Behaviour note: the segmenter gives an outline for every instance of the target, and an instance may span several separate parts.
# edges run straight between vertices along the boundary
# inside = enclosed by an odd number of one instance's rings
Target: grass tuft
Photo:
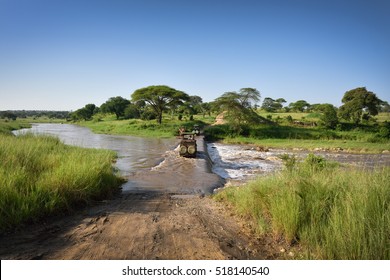
[[[305,258],[328,259],[390,259],[390,184],[390,168],[384,168],[373,171],[342,169],[334,165],[325,165],[323,160],[311,157],[294,168],[268,177],[262,177],[249,183],[245,186],[228,188],[215,195],[215,199],[226,202],[234,206],[237,212],[249,219],[255,224],[259,234],[273,235],[276,240],[282,238],[291,244],[298,243],[307,252]]]
[[[113,171],[112,163],[115,158],[115,153],[107,150],[88,149],[64,145],[58,138],[46,136],[24,135],[16,137],[0,134],[0,232],[27,222],[34,222],[45,216],[63,212],[68,212],[81,205],[85,205],[93,200],[102,199],[116,192],[122,180],[115,175]]]

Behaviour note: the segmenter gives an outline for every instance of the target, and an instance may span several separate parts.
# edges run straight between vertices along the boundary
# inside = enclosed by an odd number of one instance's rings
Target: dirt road
[[[257,239],[246,226],[225,207],[204,194],[221,185],[220,177],[212,173],[202,137],[198,141],[198,156],[195,160],[179,157],[177,151],[167,151],[163,162],[152,169],[130,175],[127,183],[122,186],[123,192],[116,198],[85,209],[78,213],[64,217],[58,217],[36,225],[28,226],[20,232],[0,236],[0,259],[99,259],[103,260],[114,259],[186,259],[268,259],[278,257],[268,241]]]
[[[175,195],[149,192],[150,193],[125,193],[113,200],[103,202],[91,208],[86,209],[77,214],[30,227],[18,233],[0,237],[0,259],[104,259],[204,259],[264,259],[275,258],[268,244],[263,240],[256,239],[236,218],[220,204],[207,197],[202,197],[190,195]]]

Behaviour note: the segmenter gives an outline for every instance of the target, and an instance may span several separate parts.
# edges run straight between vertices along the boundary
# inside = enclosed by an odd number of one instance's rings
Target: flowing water
[[[219,187],[223,183],[220,177],[212,172],[206,156],[203,151],[203,140],[198,138],[198,157],[194,159],[180,157],[178,151],[175,150],[180,140],[173,138],[164,139],[100,134],[95,134],[88,128],[67,124],[33,124],[32,128],[19,130],[14,132],[16,135],[25,133],[44,134],[57,136],[62,141],[66,144],[90,148],[101,148],[113,150],[117,153],[118,157],[116,167],[122,176],[128,180],[122,187],[123,191],[142,191],[146,190],[188,194],[201,193],[210,193],[214,188]]]
[[[238,184],[254,177],[268,174],[282,169],[283,165],[280,156],[284,154],[295,156],[300,160],[304,159],[309,153],[308,151],[297,151],[277,149],[271,149],[268,151],[259,151],[248,145],[229,145],[218,143],[210,143],[208,146],[208,152],[213,163],[212,171],[227,180]],[[329,160],[340,162],[345,165],[354,166],[360,168],[371,169],[375,167],[390,166],[390,154],[355,154],[343,152],[331,152],[317,151],[312,153],[323,157]]]
[[[308,152],[302,151],[281,150],[259,151],[250,146],[240,145],[228,145],[217,143],[204,144],[202,136],[197,138],[198,152],[197,158],[181,158],[177,149],[179,140],[174,138],[164,139],[98,134],[92,133],[88,128],[67,124],[33,124],[32,128],[19,130],[15,134],[28,132],[54,135],[58,137],[66,144],[92,148],[100,148],[109,149],[117,152],[118,158],[116,166],[122,176],[129,180],[122,187],[124,191],[158,191],[184,194],[211,193],[215,188],[222,187],[226,181],[232,181],[236,183],[240,183],[259,175],[265,175],[279,170],[284,166],[279,155],[286,154],[294,155],[302,159],[307,156]],[[390,166],[390,154],[363,154],[314,152],[328,159],[360,167],[371,168],[378,166]]]

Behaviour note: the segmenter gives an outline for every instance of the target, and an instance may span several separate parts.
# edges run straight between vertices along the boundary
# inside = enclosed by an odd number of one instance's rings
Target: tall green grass
[[[255,180],[242,187],[230,187],[217,194],[215,198],[232,204],[239,213],[253,222],[259,234],[270,235],[279,240],[283,238],[292,245],[298,242],[305,252],[304,258],[325,259],[390,259],[390,168],[385,168],[372,171],[352,170],[326,166],[323,161],[314,162],[309,160],[303,164],[288,171]]]
[[[205,129],[205,137],[209,140],[223,140],[223,142],[233,144],[255,144],[275,148],[297,148],[312,149],[316,148],[335,149],[342,149],[347,151],[360,152],[380,153],[386,150],[390,150],[390,139],[379,137],[377,133],[368,129],[358,128],[347,131],[337,131],[329,130],[319,127],[313,128],[286,126],[273,126],[267,125],[243,126],[241,134],[233,130],[231,126],[226,124],[222,125],[210,126]]]
[[[0,119],[0,134],[6,134],[10,135],[12,134],[11,131],[23,128],[28,128],[32,126],[27,122],[25,121],[18,121],[20,120],[15,121],[11,121],[2,119]]]
[[[76,207],[87,204],[93,200],[101,199],[110,195],[117,191],[121,180],[114,174],[112,164],[115,157],[114,152],[103,150],[79,148],[65,145],[56,138],[47,136],[22,135],[17,137],[0,134],[0,232],[27,222],[36,221],[45,216],[57,213],[70,211]]]
[[[90,128],[93,132],[97,133],[112,134],[129,135],[147,137],[164,137],[168,138],[173,136],[178,135],[178,131],[181,126],[185,126],[188,131],[191,131],[194,125],[200,125],[202,128],[205,124],[202,120],[198,119],[191,121],[185,121],[173,120],[165,118],[162,124],[158,124],[155,120],[140,120],[136,119],[126,120],[112,120],[94,121],[80,122],[79,124]]]

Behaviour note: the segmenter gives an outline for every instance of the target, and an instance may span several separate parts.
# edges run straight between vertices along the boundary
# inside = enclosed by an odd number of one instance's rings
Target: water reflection
[[[88,128],[78,126],[69,124],[33,124],[32,128],[19,130],[15,134],[30,132],[40,134],[45,134],[57,136],[60,140],[69,145],[79,146],[89,148],[101,148],[113,150],[118,153],[118,159],[116,165],[122,176],[127,176],[141,169],[148,169],[159,163],[162,159],[165,151],[172,149],[176,146],[176,139],[167,139],[145,138],[129,136],[109,135],[92,133]]]

